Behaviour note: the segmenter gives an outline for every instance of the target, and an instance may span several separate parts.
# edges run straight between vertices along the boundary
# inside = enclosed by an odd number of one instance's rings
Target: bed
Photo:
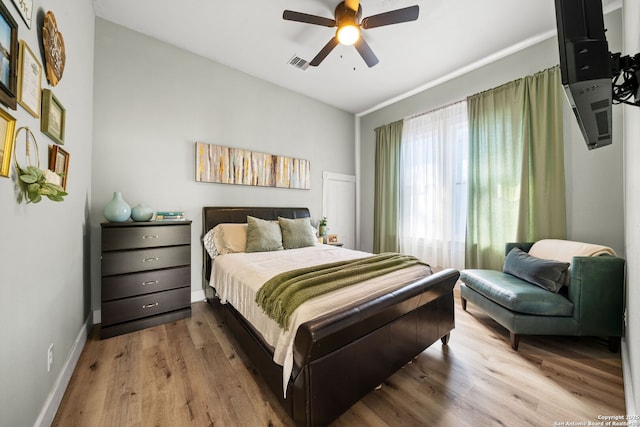
[[[222,287],[219,276],[210,284],[213,260],[204,249],[203,277],[207,299],[214,309],[223,311],[224,320],[243,351],[255,366],[278,400],[297,425],[315,426],[329,424],[395,372],[439,339],[446,345],[454,325],[454,311],[453,288],[459,276],[458,271],[450,269],[412,279],[409,283],[397,283],[391,292],[375,295],[363,301],[305,321],[291,330],[290,366],[286,368],[273,360],[277,348],[242,315],[240,310],[214,289],[216,281]],[[247,222],[247,216],[276,221],[279,217],[292,219],[309,218],[310,214],[307,208],[251,207],[203,207],[203,237],[218,224],[239,224]],[[317,249],[335,256],[345,249],[321,247]],[[218,255],[216,259],[216,269],[221,262],[228,255]]]

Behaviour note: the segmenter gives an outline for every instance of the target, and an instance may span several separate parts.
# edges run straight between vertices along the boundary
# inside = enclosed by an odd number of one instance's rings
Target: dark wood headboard
[[[221,223],[247,223],[247,216],[251,216],[262,219],[269,220],[277,220],[278,217],[289,218],[293,219],[310,217],[310,213],[308,208],[268,207],[203,207],[203,229],[202,238],[212,228]],[[204,257],[203,268],[203,283],[207,284],[209,280],[211,272],[211,259],[206,250],[203,250]]]

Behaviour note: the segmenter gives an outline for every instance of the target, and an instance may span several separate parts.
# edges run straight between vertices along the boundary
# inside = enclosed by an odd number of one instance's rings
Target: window
[[[434,268],[452,267],[459,269],[464,269],[465,238],[468,192],[467,180],[468,158],[468,125],[466,100],[404,121],[402,135],[400,170],[400,194],[399,231],[400,251],[413,255],[427,262]]]

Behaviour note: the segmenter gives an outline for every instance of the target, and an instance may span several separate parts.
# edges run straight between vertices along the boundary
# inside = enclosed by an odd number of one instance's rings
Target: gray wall
[[[640,414],[640,265],[637,261],[640,257],[640,226],[638,222],[640,215],[640,169],[637,165],[637,161],[640,157],[640,108],[628,106],[624,106],[624,157],[625,187],[625,239],[627,259],[627,296],[628,326],[622,347],[623,353],[623,361],[629,361],[623,365],[626,375],[625,390],[627,414]],[[640,28],[637,24],[640,19],[640,3],[636,0],[624,0],[624,26],[623,53],[633,55],[640,53]]]
[[[143,203],[157,210],[182,209],[192,221],[192,291],[196,293],[202,289],[201,272],[202,255],[201,234],[201,207],[209,205],[308,206],[314,219],[320,218],[322,211],[322,171],[354,175],[354,116],[323,104],[101,19],[97,19],[95,41],[95,86],[91,221],[92,239],[92,308],[100,309],[99,255],[100,251],[100,222],[104,220],[101,211],[117,190],[131,206]],[[195,141],[243,148],[311,160],[311,190],[281,189],[195,182]]]
[[[69,193],[64,202],[56,203],[46,200],[38,204],[18,204],[13,169],[10,178],[0,177],[0,344],[0,426],[27,426],[34,425],[90,313],[88,212],[90,204],[92,134],[93,48],[94,16],[91,2],[84,0],[55,1],[51,0],[36,0],[31,29],[27,28],[11,1],[4,0],[5,5],[19,25],[18,38],[26,41],[42,63],[38,39],[41,30],[36,15],[52,9],[65,42],[66,62],[63,77],[57,86],[51,88],[43,74],[42,87],[51,89],[67,110],[64,149],[71,153],[67,189]],[[17,127],[28,126],[34,133],[39,146],[41,168],[47,165],[47,147],[54,143],[39,131],[40,122],[20,106],[14,111],[1,106],[17,119]],[[54,343],[54,364],[51,372],[47,372],[46,353],[50,343]],[[24,137],[20,145],[24,148]]]
[[[625,257],[624,232],[624,196],[623,161],[624,143],[623,110],[622,106],[613,106],[613,145],[590,151],[587,149],[570,106],[566,98],[564,103],[566,188],[567,192],[567,229],[569,238],[574,240],[598,243],[610,246],[621,256]],[[622,17],[621,8],[605,15],[606,34],[610,51],[620,53],[622,46]]]
[[[622,114],[620,108],[614,108],[614,140],[613,145],[589,152],[583,140],[576,122],[568,104],[565,99],[565,162],[566,170],[568,239],[611,245],[619,254],[624,255],[622,152]],[[411,115],[418,114],[463,99],[468,96],[556,65],[559,61],[557,39],[553,37],[449,81],[374,112],[360,117],[361,129],[360,145],[361,167],[360,178],[361,210],[360,249],[371,252],[373,246],[373,232],[375,128]],[[621,11],[617,10],[606,16],[607,35],[611,51],[619,51],[621,43]]]

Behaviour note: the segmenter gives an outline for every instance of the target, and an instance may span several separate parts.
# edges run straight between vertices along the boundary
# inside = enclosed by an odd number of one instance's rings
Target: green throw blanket
[[[275,320],[283,329],[288,330],[290,317],[294,310],[307,300],[343,287],[357,283],[417,264],[429,265],[414,257],[395,253],[384,253],[356,260],[342,261],[294,270],[279,274],[268,280],[259,290],[256,296],[256,301],[269,317]]]

